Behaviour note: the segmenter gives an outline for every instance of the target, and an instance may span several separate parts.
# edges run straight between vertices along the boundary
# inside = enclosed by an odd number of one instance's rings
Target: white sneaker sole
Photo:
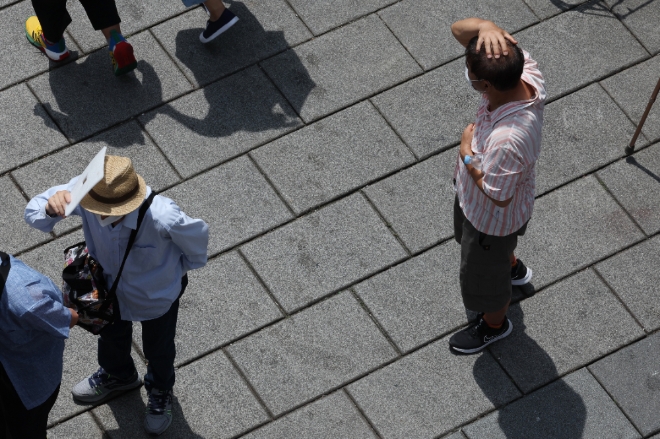
[[[532,271],[528,266],[527,268],[527,272],[526,276],[522,279],[512,280],[512,285],[517,286],[525,285],[526,284],[530,282],[532,277]]]
[[[201,33],[199,38],[202,43],[207,43],[211,41],[227,30],[235,24],[239,19],[236,15],[235,17],[226,24],[219,29],[209,37],[207,38],[204,37],[203,32]]]
[[[482,350],[490,344],[502,339],[508,336],[512,332],[513,326],[509,319],[509,328],[505,332],[494,338],[485,343],[478,348],[470,349],[458,348],[453,346],[449,346],[454,350],[462,353],[469,354],[476,353]]]

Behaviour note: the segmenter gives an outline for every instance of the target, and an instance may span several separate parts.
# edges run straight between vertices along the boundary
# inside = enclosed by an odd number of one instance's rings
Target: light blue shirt
[[[11,267],[0,302],[0,361],[23,404],[29,410],[45,402],[56,389],[62,378],[64,339],[68,338],[71,319],[70,311],[62,305],[62,293],[50,279],[16,259],[10,256]]]
[[[116,293],[122,320],[139,321],[155,319],[166,313],[181,291],[181,278],[187,271],[204,266],[207,262],[208,226],[203,220],[190,218],[169,198],[157,195],[144,218],[121,275]],[[111,287],[121,265],[131,231],[136,228],[139,208],[130,213],[116,226],[101,226],[96,216],[77,205],[72,214],[82,217],[84,235],[89,252],[103,267],[106,278],[107,288]],[[58,191],[72,189],[78,177],[74,177],[68,184],[54,187],[32,199],[25,209],[25,219],[28,224],[44,232],[50,232],[61,217],[50,218],[45,210],[48,199]],[[147,187],[147,198],[152,190]]]

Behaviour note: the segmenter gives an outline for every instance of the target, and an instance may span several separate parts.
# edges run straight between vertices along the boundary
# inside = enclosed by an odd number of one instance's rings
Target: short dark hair
[[[476,51],[476,46],[478,39],[477,35],[470,40],[465,50],[466,58],[472,73],[477,76],[477,79],[487,80],[497,91],[505,91],[513,89],[518,83],[522,75],[524,63],[524,56],[521,49],[506,39],[509,54],[505,56],[487,58],[486,51],[482,45],[479,52]]]

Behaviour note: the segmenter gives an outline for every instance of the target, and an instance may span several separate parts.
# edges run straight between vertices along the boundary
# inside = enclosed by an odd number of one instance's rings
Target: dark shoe
[[[214,39],[234,25],[239,19],[229,9],[225,9],[220,17],[215,21],[208,20],[206,28],[200,35],[200,41],[203,43],[207,43]]]
[[[145,430],[151,435],[160,435],[169,427],[172,421],[172,391],[163,391],[153,388],[148,395],[148,401],[144,423]]]
[[[465,329],[460,331],[452,336],[449,341],[450,347],[454,350],[463,353],[470,354],[478,352],[485,348],[488,345],[507,336],[511,333],[513,325],[506,316],[501,328],[495,329],[488,326],[481,316],[478,321],[473,323]]]
[[[532,275],[532,270],[525,266],[521,259],[517,259],[517,263],[511,270],[511,279],[512,285],[518,286],[527,284],[531,281]]]
[[[89,403],[102,401],[111,395],[117,392],[129,390],[141,386],[142,383],[136,371],[130,379],[122,380],[105,372],[104,368],[99,368],[96,372],[81,381],[73,387],[72,392],[74,398],[79,401]]]

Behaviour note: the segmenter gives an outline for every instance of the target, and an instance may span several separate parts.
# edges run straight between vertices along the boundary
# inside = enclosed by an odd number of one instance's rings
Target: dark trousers
[[[172,390],[175,381],[174,362],[176,351],[174,342],[180,297],[184,292],[188,282],[187,274],[181,280],[182,287],[180,295],[163,316],[154,319],[141,322],[143,347],[145,356],[148,362],[147,373],[144,379],[145,387],[148,392],[153,388],[161,390]],[[135,373],[136,369],[131,354],[132,332],[132,322],[120,320],[103,328],[98,341],[98,363],[108,373],[122,379],[128,379]]]
[[[66,8],[66,0],[32,0],[32,5],[42,27],[43,32],[46,38],[52,42],[56,42],[61,39],[66,28],[72,20]],[[99,30],[121,23],[118,13],[114,0],[80,0],[94,29]]]
[[[60,389],[59,384],[56,389],[46,401],[40,405],[30,410],[27,410],[18,395],[13,385],[10,381],[2,364],[0,362],[0,439],[46,439],[46,431],[48,415],[56,400]]]

